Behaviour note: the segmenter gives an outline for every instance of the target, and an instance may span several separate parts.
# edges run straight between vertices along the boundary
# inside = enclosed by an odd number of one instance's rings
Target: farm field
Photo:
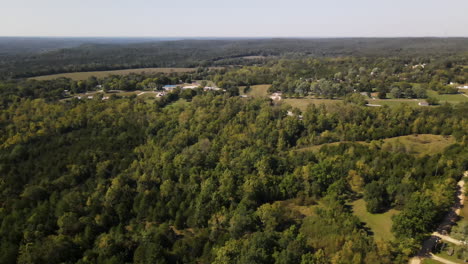
[[[122,70],[102,71],[83,72],[63,73],[59,74],[47,75],[35,77],[29,79],[42,80],[48,80],[55,79],[63,77],[72,79],[77,81],[80,80],[85,80],[90,77],[94,76],[98,78],[103,78],[112,75],[127,75],[133,73],[139,74],[144,72],[147,73],[175,73],[192,72],[196,70],[195,68],[142,68],[138,69],[126,69]]]
[[[367,212],[366,208],[366,204],[363,198],[355,201],[351,204],[352,208],[354,214],[371,229],[374,235],[377,240],[392,240],[394,237],[391,231],[392,223],[392,216],[393,216],[399,213],[399,211],[392,209],[384,213],[380,214],[372,214]]]
[[[407,153],[412,154],[418,156],[431,155],[436,154],[441,152],[448,146],[455,143],[455,139],[451,136],[446,136],[427,134],[420,134],[416,135],[412,135],[402,136],[384,139],[381,148],[388,151],[399,151],[403,150]],[[335,142],[324,144],[301,148],[295,151],[307,151],[318,152],[322,146],[326,145],[329,146],[337,145],[341,143],[347,143],[345,142]],[[363,141],[357,141],[356,143],[368,145],[371,144]]]

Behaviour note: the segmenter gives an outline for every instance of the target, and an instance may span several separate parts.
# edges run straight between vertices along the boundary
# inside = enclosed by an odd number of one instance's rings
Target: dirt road
[[[447,236],[440,234],[445,233],[450,230],[451,226],[457,221],[464,203],[465,197],[465,191],[464,187],[465,183],[464,178],[468,176],[468,171],[466,171],[463,176],[463,177],[457,184],[458,189],[457,192],[457,200],[451,210],[444,219],[439,226],[436,232],[433,233],[431,237],[424,241],[421,249],[417,256],[410,259],[410,264],[418,264],[422,263],[422,259],[433,256],[439,258],[431,253],[432,250],[437,243],[439,239],[445,240],[461,246],[462,242]],[[437,260],[439,261],[445,263],[454,263],[446,260],[443,261]],[[438,260],[436,258],[433,259]]]
[[[459,240],[457,240],[449,236],[443,235],[437,232],[435,232],[431,235],[436,236],[440,238],[444,241],[445,241],[458,245],[463,245],[463,242]]]
[[[430,258],[440,262],[442,263],[449,264],[458,264],[460,263],[450,261],[450,260],[445,259],[432,254],[432,252]]]

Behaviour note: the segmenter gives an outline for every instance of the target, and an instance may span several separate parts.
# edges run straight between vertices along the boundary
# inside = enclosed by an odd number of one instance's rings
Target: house
[[[107,96],[105,96],[101,98],[103,99],[101,100],[107,100],[111,97]]]
[[[246,95],[240,95],[241,98],[248,98],[248,96]]]
[[[421,64],[419,64],[412,66],[412,69],[418,68],[419,67],[424,69],[427,64],[425,63]]]
[[[177,85],[166,85],[162,87],[164,89],[162,90],[168,91],[172,91],[177,88]]]
[[[429,103],[425,102],[419,102],[418,105],[421,106],[429,106]]]
[[[93,99],[93,96],[89,96],[86,98],[90,99]]]
[[[277,100],[278,101],[282,99],[282,93],[280,92],[276,92],[274,93],[269,97],[273,100]]]
[[[468,85],[465,85],[461,86],[456,87],[459,89],[468,89]]]
[[[163,91],[161,92],[157,92],[156,95],[157,98],[165,96],[167,93],[168,92]]]

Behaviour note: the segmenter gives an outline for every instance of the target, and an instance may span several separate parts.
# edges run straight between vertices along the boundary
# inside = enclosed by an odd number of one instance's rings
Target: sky
[[[418,37],[425,36],[448,37],[468,37],[468,0],[297,0],[174,0],[24,0],[0,0],[0,36],[47,36],[62,37],[67,36],[84,37],[88,36],[97,37]]]

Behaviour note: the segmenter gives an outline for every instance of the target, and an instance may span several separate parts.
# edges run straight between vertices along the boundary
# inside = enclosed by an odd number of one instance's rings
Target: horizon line
[[[12,36],[4,35],[0,35],[0,38],[133,38],[137,39],[139,38],[154,39],[158,38],[175,39],[194,39],[198,38],[209,39],[218,39],[222,38],[227,39],[232,38],[255,39],[269,39],[276,38],[289,39],[287,38],[296,39],[322,39],[353,38],[414,38],[468,38],[468,36],[64,36],[32,35]]]

